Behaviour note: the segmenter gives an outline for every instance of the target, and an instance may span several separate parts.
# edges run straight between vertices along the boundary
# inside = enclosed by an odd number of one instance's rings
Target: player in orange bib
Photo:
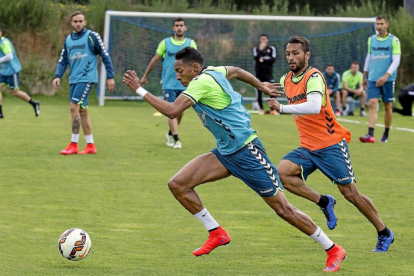
[[[326,216],[329,229],[333,230],[338,222],[333,208],[337,201],[330,195],[321,195],[304,184],[309,175],[318,169],[336,185],[344,197],[350,202],[371,222],[378,232],[378,239],[376,247],[373,251],[378,252],[387,251],[394,238],[392,231],[383,223],[371,199],[359,192],[356,186],[356,180],[350,158],[348,144],[351,138],[350,132],[337,122],[331,106],[326,84],[322,74],[316,69],[309,66],[308,62],[311,55],[308,39],[298,36],[294,36],[289,39],[286,49],[286,58],[291,71],[282,77],[280,83],[274,85],[284,88],[288,101],[288,105],[282,105],[275,99],[268,99],[269,106],[281,113],[293,114],[300,136],[300,147],[292,151],[283,157],[277,168],[282,184],[288,191],[305,198],[317,204]]]

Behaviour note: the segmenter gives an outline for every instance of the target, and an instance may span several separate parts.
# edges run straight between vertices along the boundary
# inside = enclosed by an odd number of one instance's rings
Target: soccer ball
[[[63,232],[60,237],[58,241],[58,249],[61,255],[65,258],[71,261],[79,261],[85,258],[88,254],[91,248],[92,243],[90,238],[88,234],[84,230],[76,228],[72,228]]]

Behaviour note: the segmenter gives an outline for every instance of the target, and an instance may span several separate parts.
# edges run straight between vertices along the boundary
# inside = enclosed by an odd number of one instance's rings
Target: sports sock
[[[36,103],[31,99],[27,102],[30,104],[34,107],[35,107]]]
[[[360,110],[363,111],[364,111],[364,107],[361,107]]]
[[[385,128],[384,135],[382,135],[388,137],[390,128]]]
[[[334,244],[326,235],[320,228],[319,226],[318,226],[315,232],[310,237],[317,242],[326,250],[327,250],[331,249],[334,245]]]
[[[206,208],[205,208],[201,210],[201,211],[194,215],[195,217],[201,221],[208,231],[212,230],[219,227],[219,225],[214,219],[211,215]]]
[[[317,204],[318,206],[322,208],[326,208],[329,203],[329,201],[328,197],[327,197],[323,195],[322,194]]]
[[[171,131],[172,130],[169,130],[168,135],[171,136],[173,135]]]
[[[374,136],[374,128],[370,127],[369,126],[368,133],[370,136]]]
[[[174,135],[173,136],[175,142],[179,140],[178,134],[176,134]]]
[[[2,105],[0,105],[0,114],[2,114]]]
[[[345,111],[346,110],[346,106],[342,106],[343,111]]]
[[[93,135],[94,134],[89,134],[91,135],[85,135],[86,143],[89,144],[94,144]]]
[[[385,236],[390,237],[390,233],[388,228],[386,226],[383,230],[379,231],[378,232],[378,236]]]
[[[72,132],[72,136],[71,141],[73,143],[78,143],[79,138],[79,134],[73,134]]]

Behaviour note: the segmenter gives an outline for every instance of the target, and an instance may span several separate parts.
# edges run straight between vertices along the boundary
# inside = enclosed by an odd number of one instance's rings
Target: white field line
[[[341,118],[337,118],[338,121],[343,122],[359,124],[361,124],[361,122],[360,121],[345,119]],[[395,127],[396,131],[397,130],[403,131],[410,132],[414,133],[414,129],[399,127]],[[383,128],[386,127],[382,124],[376,124],[377,127],[381,127]],[[365,122],[365,124],[368,124],[368,122]],[[392,126],[391,129],[393,129]]]

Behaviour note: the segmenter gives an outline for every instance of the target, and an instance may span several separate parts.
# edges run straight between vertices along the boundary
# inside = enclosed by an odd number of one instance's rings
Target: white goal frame
[[[218,14],[208,14],[186,13],[170,13],[148,12],[137,12],[115,11],[106,11],[105,15],[104,36],[104,43],[108,51],[109,41],[109,35],[111,18],[112,16],[135,17],[152,17],[173,18],[182,17],[186,19],[192,18],[193,19],[203,19],[242,20],[253,20],[276,21],[296,21],[319,22],[334,22],[375,23],[375,17],[366,18],[350,17],[333,17],[301,16],[282,16],[260,15],[240,15]],[[105,95],[106,81],[106,71],[105,66],[101,65],[99,100],[99,106],[104,106],[106,99],[111,100],[142,100],[142,97],[135,96],[129,97],[110,96]]]

